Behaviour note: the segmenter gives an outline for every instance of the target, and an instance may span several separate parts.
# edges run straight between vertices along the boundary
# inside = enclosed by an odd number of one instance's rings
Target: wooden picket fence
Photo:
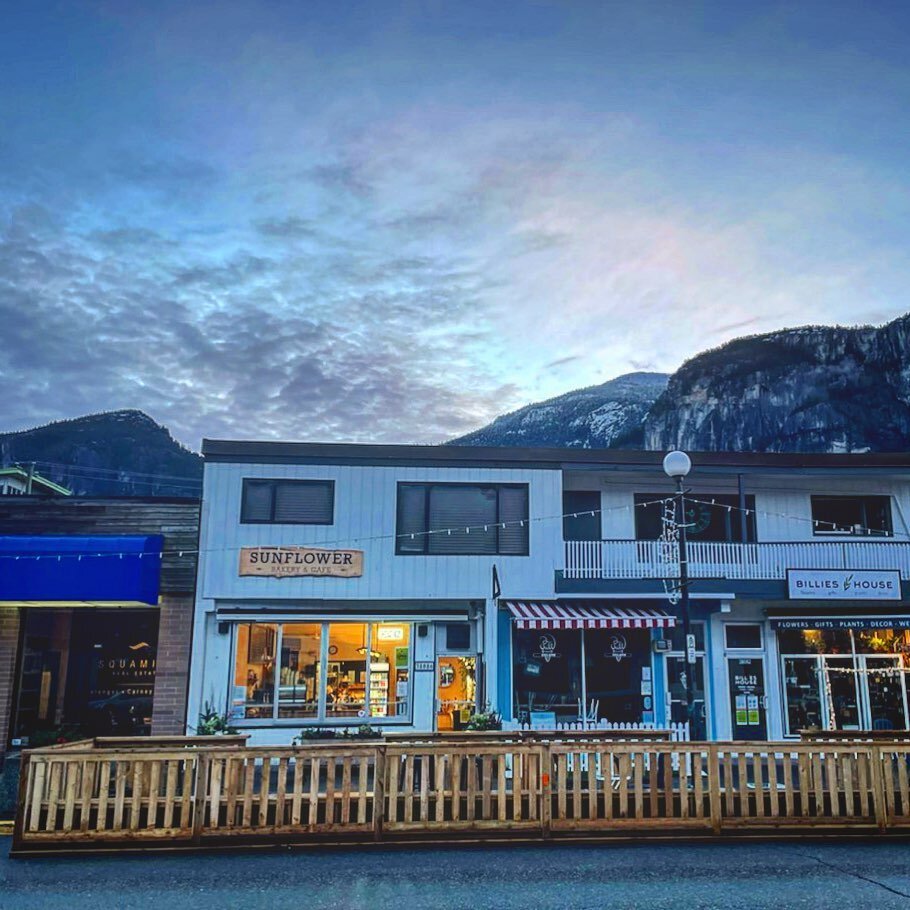
[[[544,839],[572,835],[809,833],[910,832],[910,742],[697,743],[672,741],[658,730],[649,740],[640,732],[629,739],[588,731],[574,735],[454,735],[416,740],[251,748],[226,738],[120,745],[114,740],[84,742],[24,752],[12,855],[80,847],[189,847],[222,841],[357,841],[439,837],[453,839],[505,833]]]

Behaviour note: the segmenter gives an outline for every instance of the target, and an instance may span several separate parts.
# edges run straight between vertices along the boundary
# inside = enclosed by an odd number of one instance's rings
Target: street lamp
[[[678,545],[678,558],[680,569],[680,603],[682,615],[686,655],[685,685],[686,705],[686,715],[690,738],[695,739],[700,738],[695,734],[700,731],[700,722],[696,724],[694,704],[694,684],[696,657],[695,637],[691,632],[687,545],[687,529],[685,507],[685,494],[683,483],[692,466],[690,457],[682,451],[670,451],[663,460],[663,469],[667,476],[676,481]]]

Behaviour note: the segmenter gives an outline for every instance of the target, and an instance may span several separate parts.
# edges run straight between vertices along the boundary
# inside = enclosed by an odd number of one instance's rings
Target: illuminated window
[[[347,723],[408,719],[410,711],[410,658],[411,624],[392,622],[360,623],[353,622],[313,623],[238,623],[235,641],[235,669],[231,716],[233,720],[294,719]]]

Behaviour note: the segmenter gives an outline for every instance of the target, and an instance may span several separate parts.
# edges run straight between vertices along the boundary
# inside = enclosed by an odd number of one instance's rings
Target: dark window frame
[[[396,487],[396,518],[395,555],[444,557],[455,556],[505,556],[526,557],[530,555],[530,488],[528,483],[511,483],[399,481]],[[467,551],[455,553],[434,553],[429,551],[430,536],[427,532],[430,526],[430,498],[429,491],[435,487],[478,489],[496,489],[496,519],[489,523],[496,526],[496,552],[474,551]],[[500,553],[500,546],[500,494],[501,489],[516,489],[525,491],[527,508],[525,520],[527,529],[524,553]],[[420,535],[423,545],[421,551],[401,549],[406,537],[408,543],[413,544],[409,534],[400,534],[402,501],[401,490],[405,488],[421,487],[424,491],[424,504],[423,531]]]
[[[813,536],[820,537],[851,538],[864,537],[894,537],[894,521],[891,495],[885,494],[810,494],[810,511]],[[816,518],[816,503],[821,500],[847,500],[860,501],[862,508],[862,519],[861,526],[866,529],[865,533],[858,534],[852,531],[844,531],[820,526],[831,523],[823,519]],[[880,500],[887,505],[886,522],[886,528],[880,531],[869,532],[868,515],[868,505],[870,500]]]
[[[335,516],[335,481],[331,479],[295,479],[273,478],[243,478],[241,497],[241,506],[240,523],[247,524],[311,525],[326,526],[333,525]],[[328,521],[279,521],[275,519],[276,498],[276,487],[280,484],[303,486],[327,486],[330,492],[330,508],[331,514]],[[247,514],[247,490],[250,485],[270,485],[271,490],[270,503],[270,517],[266,519],[250,518]]]
[[[738,494],[725,493],[693,493],[685,499],[697,501],[701,508],[715,508],[719,511],[727,511],[726,520],[726,528],[728,532],[723,538],[702,537],[700,532],[689,529],[688,539],[693,542],[750,543],[758,543],[758,529],[755,493],[745,493],[746,521],[746,541],[741,541],[738,530],[741,526],[741,517]],[[633,496],[635,505],[634,530],[634,539],[638,541],[659,540],[659,536],[646,536],[642,534],[645,515],[645,511],[663,512],[663,500],[672,497],[670,493],[635,492]]]

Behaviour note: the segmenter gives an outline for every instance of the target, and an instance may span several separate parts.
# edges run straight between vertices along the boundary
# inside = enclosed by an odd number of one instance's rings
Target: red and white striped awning
[[[669,628],[675,626],[676,618],[662,610],[654,608],[636,608],[611,606],[603,601],[522,601],[507,600],[502,602],[509,610],[518,629],[584,629],[641,628]]]

